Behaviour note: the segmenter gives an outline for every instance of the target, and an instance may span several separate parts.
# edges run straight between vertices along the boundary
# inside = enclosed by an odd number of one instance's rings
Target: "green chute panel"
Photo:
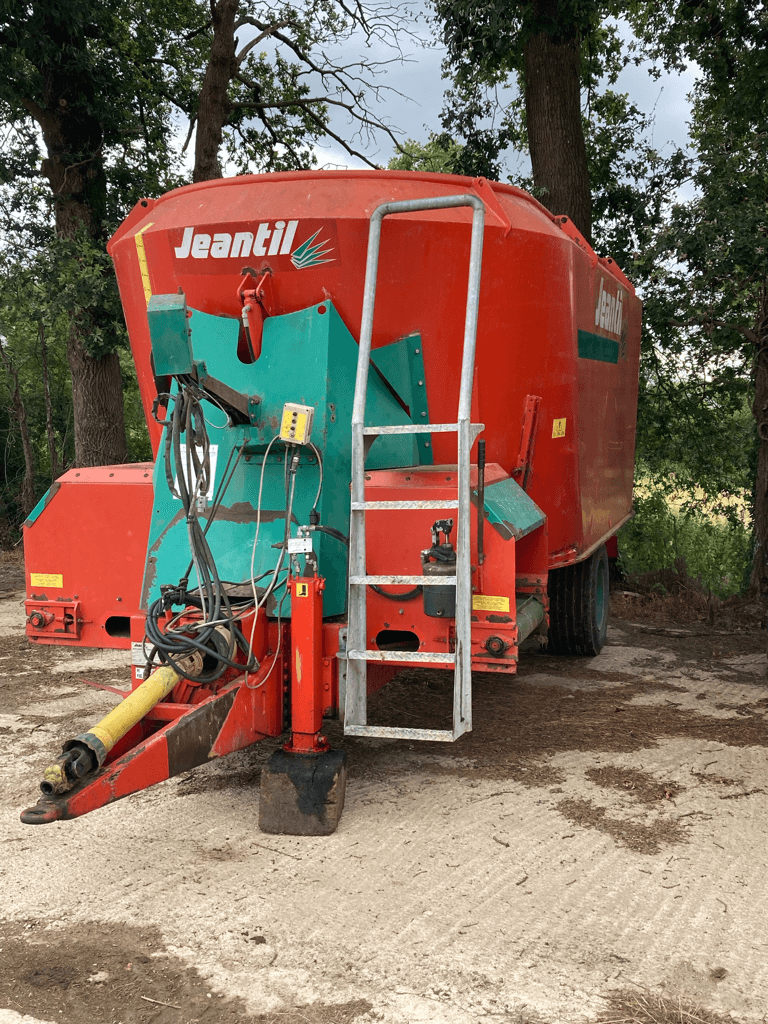
[[[223,410],[206,401],[212,482],[200,522],[208,523],[215,503],[217,507],[206,534],[221,580],[238,585],[251,579],[251,562],[259,589],[267,584],[280,555],[286,519],[285,446],[277,440],[264,460],[268,444],[279,432],[284,403],[290,402],[315,407],[311,439],[323,458],[323,484],[318,506],[321,523],[347,535],[349,526],[351,442],[351,421],[358,346],[329,300],[306,309],[264,320],[261,356],[254,363],[243,363],[237,355],[240,321],[192,311],[190,320],[192,352],[199,379],[214,378],[250,399],[251,423],[232,426]],[[412,422],[405,405],[418,422],[427,422],[423,367],[417,334],[376,351],[375,360],[381,374],[370,374],[365,422],[374,425],[398,425]],[[160,596],[160,585],[178,583],[190,563],[186,518],[166,479],[163,442],[155,465],[153,510],[141,602],[143,610]],[[312,537],[321,575],[325,577],[324,615],[342,615],[346,609],[347,549],[337,538],[316,532]],[[431,448],[417,448],[430,435],[382,435],[371,448],[367,462],[371,469],[394,468],[431,461]],[[318,461],[310,446],[302,446],[291,517],[291,536],[296,536],[298,526],[308,524],[320,481]],[[268,614],[290,617],[290,599],[281,587],[267,602]],[[162,342],[169,361],[173,356],[166,329]],[[190,572],[190,589],[197,583],[194,569]],[[188,344],[179,332],[179,344]],[[258,519],[258,540],[254,551]]]

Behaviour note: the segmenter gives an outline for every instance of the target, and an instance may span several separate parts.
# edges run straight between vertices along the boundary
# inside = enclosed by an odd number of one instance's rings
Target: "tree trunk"
[[[87,352],[89,310],[83,310],[80,317],[71,319],[67,353],[73,391],[75,466],[92,466],[123,463],[128,457],[124,420],[122,376],[117,352],[96,359]],[[101,157],[99,152],[79,167],[65,164],[62,159],[50,154],[55,145],[50,136],[44,132],[50,158],[42,163],[55,197],[56,232],[59,238],[72,239],[84,229],[97,244],[104,244],[101,222],[98,215],[102,197],[106,198],[106,182]]]
[[[579,39],[555,41],[544,32],[531,37],[524,50],[525,66],[525,101],[528,139],[535,187],[548,190],[540,200],[553,214],[567,214],[587,240],[591,241],[591,195],[582,125],[580,100]]]
[[[100,359],[91,359],[83,349],[82,340],[75,325],[70,328],[67,353],[73,384],[73,411],[74,415],[76,466],[95,466],[119,463],[127,461],[127,450],[122,408],[122,379],[118,353],[114,352]],[[118,418],[114,413],[118,407],[121,414]]]
[[[59,463],[53,419],[53,413],[50,389],[50,377],[48,363],[47,341],[43,322],[39,320],[38,325],[44,398],[46,417],[46,431],[51,470],[51,478],[53,482],[59,476]]]
[[[762,296],[760,315],[756,332],[759,339],[755,368],[755,391],[752,409],[756,424],[759,442],[753,509],[754,555],[750,583],[750,587],[759,594],[764,606],[768,607],[768,289]]]
[[[196,132],[194,182],[216,179],[222,176],[219,155],[223,139],[223,129],[228,120],[231,110],[228,95],[229,84],[237,69],[235,46],[235,20],[240,0],[219,0],[213,6],[213,24],[214,30],[210,58],[199,95]]]
[[[26,98],[25,107],[40,126],[47,153],[41,167],[53,194],[56,231],[58,238],[74,240],[83,231],[95,245],[104,246],[107,197],[107,184],[102,152],[103,137],[102,128],[88,101],[89,78],[78,69],[87,66],[87,47],[80,24],[67,18],[65,9],[64,20],[52,15],[44,34],[52,43],[50,62],[40,69],[45,83],[42,101]],[[127,446],[124,423],[122,381],[118,357],[114,354],[96,359],[87,352],[88,324],[100,311],[83,309],[80,316],[72,319],[67,351],[74,395],[75,465],[82,466],[121,463],[127,461]]]

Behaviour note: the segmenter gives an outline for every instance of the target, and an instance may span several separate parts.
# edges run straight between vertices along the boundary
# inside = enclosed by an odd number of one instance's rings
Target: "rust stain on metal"
[[[257,511],[256,507],[250,502],[241,501],[234,503],[230,506],[220,505],[216,511],[214,521],[220,521],[240,523],[246,523],[255,522]],[[285,509],[280,510],[262,509],[260,517],[262,523],[274,522],[285,518]],[[290,520],[298,526],[298,520],[293,513]]]

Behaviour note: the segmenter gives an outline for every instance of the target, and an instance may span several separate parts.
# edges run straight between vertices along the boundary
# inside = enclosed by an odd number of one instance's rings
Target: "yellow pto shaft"
[[[64,755],[44,771],[41,789],[47,795],[65,792],[72,788],[79,779],[103,764],[107,755],[117,742],[147,714],[151,709],[171,692],[181,677],[178,673],[168,666],[162,666],[149,677],[116,707],[86,733],[67,741],[63,747]]]

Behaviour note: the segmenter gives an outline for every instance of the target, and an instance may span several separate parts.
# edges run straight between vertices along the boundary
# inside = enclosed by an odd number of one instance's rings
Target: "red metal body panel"
[[[547,573],[546,529],[541,528],[519,541],[505,539],[487,522],[484,533],[485,563],[477,566],[477,512],[473,505],[471,512],[471,558],[473,566],[473,592],[475,603],[486,606],[474,608],[472,619],[472,662],[479,670],[515,672],[517,661],[517,626],[515,612],[516,593],[522,589],[544,599]],[[397,518],[385,510],[373,510],[368,513],[366,532],[367,569],[370,574],[417,575],[421,571],[420,550],[430,547],[430,529],[435,518],[434,510],[414,509],[396,512]],[[455,622],[425,615],[421,594],[404,602],[393,601],[370,588],[367,592],[367,619],[370,648],[385,647],[391,633],[411,633],[418,637],[420,652],[446,653],[453,649]],[[383,470],[366,473],[366,501],[422,500],[449,500],[455,497],[457,482],[455,465],[397,470]],[[500,636],[510,647],[502,654],[495,657],[489,654],[484,645],[490,636]],[[497,463],[486,465],[486,487],[509,476]],[[407,593],[412,587],[385,587],[390,594]],[[477,469],[472,466],[471,487],[477,487]],[[401,649],[402,638],[392,637],[394,649]]]
[[[631,286],[610,260],[600,260],[567,220],[554,217],[527,194],[510,186],[451,176],[394,172],[299,172],[228,179],[190,186],[138,205],[110,243],[147,410],[156,393],[149,363],[150,344],[145,310],[149,294],[184,291],[190,306],[215,315],[239,317],[243,309],[239,290],[244,266],[270,270],[270,313],[279,315],[331,298],[354,336],[359,335],[369,217],[382,202],[470,192],[483,196],[487,205],[473,412],[486,426],[487,456],[510,472],[519,455],[520,427],[528,395],[541,396],[529,493],[547,515],[552,565],[575,561],[617,528],[630,512],[640,313],[640,305]],[[383,224],[373,342],[374,348],[415,332],[421,333],[431,421],[448,423],[455,419],[461,359],[471,212],[463,208],[387,218]],[[316,233],[328,251],[318,265],[296,267],[284,242],[290,235],[296,245]],[[579,357],[580,333],[620,345],[616,362]],[[445,435],[434,435],[435,462],[452,462],[451,440]]]
[[[129,648],[130,644],[130,617],[138,611],[152,503],[152,464],[134,464],[69,470],[56,482],[25,525],[24,536],[27,594],[27,636],[35,643],[107,648]],[[77,603],[73,625],[62,621]],[[37,628],[37,612],[41,612],[45,624]],[[47,616],[60,610],[49,622]]]

